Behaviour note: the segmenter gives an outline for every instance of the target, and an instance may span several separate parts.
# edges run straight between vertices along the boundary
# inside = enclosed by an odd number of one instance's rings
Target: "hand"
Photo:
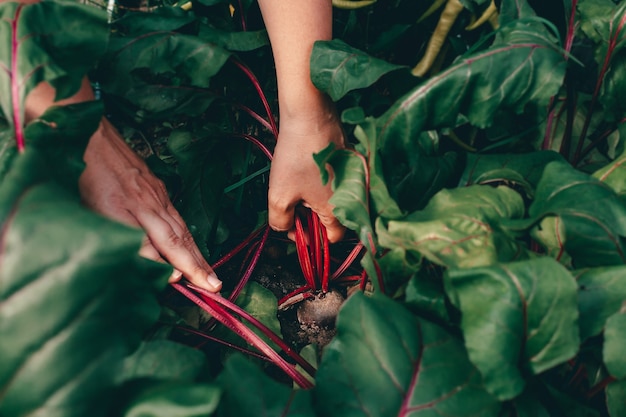
[[[325,111],[304,120],[297,120],[293,118],[281,118],[279,138],[274,153],[270,174],[268,199],[269,209],[269,225],[276,231],[293,231],[295,207],[300,204],[310,208],[319,216],[322,223],[326,228],[329,240],[334,243],[342,238],[345,230],[332,213],[333,207],[328,201],[332,194],[330,182],[323,186],[319,169],[312,156],[332,143],[339,147],[344,148],[343,131],[333,111]]]
[[[153,175],[143,161],[129,148],[111,124],[104,119],[99,129],[92,137],[84,155],[86,167],[79,181],[81,196],[86,206],[105,216],[129,225],[143,228],[147,236],[139,253],[146,258],[162,262],[167,261],[176,269],[170,278],[170,282],[178,281],[184,276],[194,284],[213,292],[218,292],[221,288],[221,282],[201,254],[183,220],[171,203],[163,183]]]
[[[221,288],[221,282],[201,254],[183,220],[171,203],[163,183],[152,174],[143,161],[129,148],[116,130],[107,120],[103,119],[99,128],[90,139],[84,157],[86,168],[79,180],[79,187],[84,204],[100,214],[128,225],[143,228],[147,237],[139,253],[146,258],[161,262],[168,261],[175,269],[169,282],[179,281],[183,275],[194,284],[213,292],[218,292]],[[27,120],[32,120],[42,114],[53,104],[62,105],[93,100],[93,92],[86,77],[79,91],[74,96],[54,103],[55,89],[49,84],[43,81],[28,95],[25,106]]]

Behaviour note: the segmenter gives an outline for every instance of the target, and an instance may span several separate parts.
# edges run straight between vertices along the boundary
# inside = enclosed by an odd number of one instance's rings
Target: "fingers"
[[[318,215],[323,226],[326,228],[328,240],[332,243],[340,241],[343,237],[345,233],[346,228],[336,219],[332,213],[330,215],[317,212]]]
[[[136,217],[140,225],[146,232],[154,249],[182,274],[173,274],[169,282],[176,282],[183,276],[196,285],[212,292],[220,292],[223,283],[218,279],[216,274],[204,259],[196,245],[190,232],[183,224],[181,219],[177,219],[166,212],[157,213],[149,209],[136,214]],[[145,250],[149,254],[149,248]]]
[[[278,232],[283,232],[291,230],[294,226],[295,207],[298,201],[292,201],[284,199],[277,199],[273,198],[271,186],[268,197],[268,225],[274,230]]]
[[[146,236],[142,245],[139,251],[139,255],[144,258],[152,260],[158,262],[163,263],[167,263],[152,244],[148,237]],[[182,272],[176,269],[174,269],[168,281],[170,283],[174,282],[178,282],[183,276]]]

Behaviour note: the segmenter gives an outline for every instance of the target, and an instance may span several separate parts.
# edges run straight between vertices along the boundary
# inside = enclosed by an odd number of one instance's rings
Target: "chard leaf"
[[[407,67],[392,64],[380,59],[375,58],[362,51],[350,46],[340,39],[329,41],[315,41],[310,60],[311,66],[311,80],[316,87],[327,94],[335,101],[339,100],[349,92],[353,90],[370,86],[385,74],[398,69]]]
[[[233,355],[226,361],[224,370],[218,378],[223,391],[217,415],[220,416],[257,417],[261,415],[270,416],[283,416],[314,417],[311,405],[311,391],[295,390],[270,378],[251,362],[240,355]]]
[[[0,187],[0,245],[2,252],[0,263],[0,333],[11,336],[0,338],[0,415],[15,416],[75,417],[107,415],[111,395],[123,358],[139,345],[141,335],[157,318],[160,310],[155,294],[165,283],[172,268],[139,258],[138,252],[143,238],[143,232],[110,221],[84,208],[76,196],[48,179],[46,159],[33,148],[27,150],[16,159],[7,177]]]
[[[551,258],[543,257],[530,260],[481,268],[449,270],[444,278],[447,291],[451,301],[462,313],[461,326],[470,359],[482,374],[487,389],[501,400],[513,399],[524,390],[525,382],[524,373],[528,370],[534,374],[538,374],[570,359],[578,352],[579,338],[577,325],[578,313],[576,296],[577,288],[575,281],[567,270]]]
[[[315,403],[318,414],[329,417],[380,416],[464,416],[497,416],[500,408],[498,401],[484,390],[479,374],[469,361],[461,342],[441,328],[414,316],[397,303],[382,297],[368,298],[359,292],[347,299],[339,315],[337,325],[337,335],[325,349],[317,376],[317,384],[314,389]]]
[[[139,380],[125,386],[124,395],[125,403],[115,415],[126,417],[205,417],[211,415],[217,407],[220,397],[220,389],[216,386],[204,383],[195,383],[166,381]]]
[[[139,348],[130,356],[125,359],[119,380],[124,381],[135,379],[146,378],[177,381],[191,381],[200,376],[201,372],[206,370],[206,356],[199,350],[168,340],[152,340],[143,342]]]
[[[624,303],[620,312],[617,313],[610,317],[606,322],[604,334],[603,356],[603,360],[609,373],[615,378],[625,380],[626,378],[626,358],[624,355],[624,346],[626,342],[626,303]]]
[[[606,391],[606,401],[608,410],[611,417],[618,417],[626,415],[626,380],[622,380],[611,383],[607,386]]]
[[[620,309],[624,300],[626,300],[626,280],[622,279],[626,276],[626,266],[616,266],[610,267],[592,268],[577,272],[577,281],[579,286],[578,301],[580,314],[579,323],[581,340],[583,341],[590,337],[595,336],[601,333],[608,318],[617,313]]]
[[[377,120],[383,154],[406,155],[405,159],[415,151],[414,140],[421,132],[437,128],[455,126],[460,115],[465,116],[470,123],[481,128],[489,126],[497,113],[504,110],[520,113],[529,107],[545,106],[562,84],[566,61],[543,25],[535,21],[514,21],[502,28],[496,41],[490,48],[463,58],[441,73],[430,78],[399,100]],[[524,1],[516,3],[527,5]]]
[[[368,185],[369,181],[368,162],[363,155],[353,150],[347,149],[336,149],[332,145],[313,156],[320,169],[324,183],[329,180],[329,175],[325,168],[326,164],[332,165],[334,176],[332,181],[333,195],[329,201],[334,205],[333,213],[342,224],[357,233],[360,240],[369,251],[362,261],[370,277],[376,277],[376,268],[373,263],[372,254],[377,253],[375,237],[370,217],[370,205]]]
[[[499,261],[505,262],[524,256],[525,252],[520,244],[499,228],[498,224],[501,219],[513,219],[522,217],[524,213],[523,201],[518,193],[507,187],[472,186],[449,190],[443,190],[434,196],[423,210],[412,213],[403,220],[391,220],[385,223],[382,219],[377,219],[376,228],[380,244],[389,249],[401,247],[408,251],[420,253],[435,264],[450,267],[470,267],[490,265]]]
[[[107,41],[108,31],[104,14],[96,8],[78,4],[74,2],[46,1],[30,4],[4,2],[0,4],[0,41],[4,43],[0,48],[0,95],[0,111],[10,124],[20,148],[23,144],[22,129],[25,123],[24,102],[29,92],[42,81],[48,81],[56,90],[56,100],[66,98],[77,92],[84,76],[104,51]]]
[[[207,90],[211,79],[219,71],[230,56],[230,52],[215,44],[193,35],[167,30],[158,30],[150,29],[151,16],[148,12],[134,17],[133,26],[145,27],[146,32],[132,31],[130,36],[120,34],[111,40],[110,46],[99,68],[98,78],[104,91],[120,98],[138,108],[140,116],[163,116],[169,112],[173,114],[183,114],[188,111],[193,115],[202,113],[214,99],[214,95]],[[141,19],[147,19],[146,23],[140,26]],[[179,21],[179,17],[173,17],[175,22]],[[167,19],[163,15],[159,19]]]
[[[498,184],[502,183],[516,185],[522,187],[528,196],[532,197],[546,165],[550,162],[557,160],[562,160],[562,158],[558,153],[549,151],[539,151],[530,153],[520,154],[468,154],[466,167],[459,182],[460,186],[467,186],[473,184]]]
[[[616,159],[604,167],[593,173],[593,177],[596,178],[606,184],[617,193],[622,201],[626,202],[626,152],[624,152]]]
[[[394,219],[403,216],[403,213],[391,196],[387,187],[382,169],[382,162],[378,151],[376,127],[374,118],[369,117],[364,119],[354,128],[354,134],[360,144],[355,148],[367,159],[367,169],[369,181],[369,193],[371,197],[372,210],[379,216],[389,219]]]
[[[530,219],[535,222],[547,216],[558,216],[563,222],[562,244],[571,257],[575,268],[621,264],[626,263],[626,256],[624,252],[626,248],[626,208],[616,194],[605,184],[563,162],[553,162],[548,164],[538,185],[534,201],[529,210]]]
[[[280,323],[277,317],[277,299],[271,291],[256,282],[249,282],[243,289],[235,301],[237,305],[260,321],[277,335],[281,335],[281,328]],[[215,336],[233,345],[248,348],[249,346],[245,340],[228,328],[221,326],[212,332]],[[278,351],[278,346],[259,330],[256,327],[249,325],[252,331],[260,337],[274,349]],[[232,352],[232,350],[228,351],[226,356]]]

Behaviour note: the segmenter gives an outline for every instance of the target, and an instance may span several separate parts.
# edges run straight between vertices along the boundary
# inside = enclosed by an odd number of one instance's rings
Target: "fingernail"
[[[182,275],[183,275],[181,271],[175,269],[172,273],[169,279],[169,282],[175,282],[179,281],[182,277]]]
[[[215,289],[218,290],[221,288],[222,284],[221,280],[218,279],[216,274],[213,272],[208,274],[207,279],[208,284]]]

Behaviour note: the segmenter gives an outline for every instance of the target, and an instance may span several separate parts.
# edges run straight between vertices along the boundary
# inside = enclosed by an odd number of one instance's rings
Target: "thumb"
[[[332,243],[336,243],[342,239],[345,233],[346,228],[340,223],[332,213],[317,213],[323,226],[326,228],[328,240]]]

